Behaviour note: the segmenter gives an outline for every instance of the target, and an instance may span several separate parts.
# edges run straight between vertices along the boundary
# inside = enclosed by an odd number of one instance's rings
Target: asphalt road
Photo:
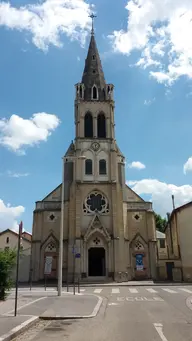
[[[87,293],[97,291],[96,293],[103,297],[103,303],[99,313],[96,317],[92,319],[68,321],[49,321],[45,322],[40,321],[39,325],[36,326],[16,339],[18,341],[47,341],[47,339],[57,339],[57,341],[106,341],[140,341],[192,341],[192,306],[191,302],[192,298],[192,286],[170,287],[161,287],[136,287],[132,288],[128,287],[102,288],[81,288]]]

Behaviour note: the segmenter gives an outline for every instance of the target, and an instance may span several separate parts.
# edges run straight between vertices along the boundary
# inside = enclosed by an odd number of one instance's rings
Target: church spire
[[[92,99],[101,100],[99,101],[105,100],[105,93],[106,84],[104,75],[100,58],[96,43],[95,37],[94,26],[94,18],[97,17],[93,14],[90,16],[92,20],[92,25],[91,36],[87,57],[85,62],[85,66],[82,78],[82,83],[84,84],[85,88],[85,94],[84,99],[88,101],[89,100],[94,100]]]

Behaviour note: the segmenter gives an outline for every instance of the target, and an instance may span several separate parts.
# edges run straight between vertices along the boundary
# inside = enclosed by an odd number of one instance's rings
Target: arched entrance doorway
[[[105,249],[102,247],[91,247],[88,251],[88,276],[93,277],[99,277],[106,276],[106,256]]]

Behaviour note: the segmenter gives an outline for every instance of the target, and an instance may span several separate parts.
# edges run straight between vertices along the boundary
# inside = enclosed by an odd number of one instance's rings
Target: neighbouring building
[[[125,281],[135,279],[155,279],[157,263],[156,236],[155,220],[151,202],[145,201],[126,185],[125,176],[125,158],[118,146],[115,136],[115,119],[114,84],[106,83],[93,31],[92,29],[90,43],[81,82],[76,84],[75,101],[74,105],[75,115],[75,139],[71,143],[65,155],[64,164],[65,173],[64,180],[64,214],[63,259],[63,280],[71,280],[78,275],[82,281],[95,280],[106,280],[113,279],[117,281]],[[52,257],[52,267],[49,277],[53,279],[58,277],[59,232],[61,221],[61,193],[62,185],[60,185],[54,189],[42,200],[36,202],[33,219],[32,246],[32,257],[33,281],[38,281],[44,279],[44,272],[45,260],[47,256]],[[74,258],[74,254],[78,254],[78,258]]]
[[[167,259],[167,249],[166,238],[165,233],[163,233],[157,230],[156,233],[157,243],[157,247],[158,259]]]
[[[24,234],[28,232],[24,232],[22,235],[21,244],[20,267],[19,265],[19,282],[28,282],[29,280],[30,267],[31,255],[31,241],[28,239],[24,237]],[[1,232],[0,233],[0,250],[13,249],[17,250],[18,246],[18,233],[10,229],[7,229]],[[12,274],[12,278],[15,279],[15,268]]]
[[[167,245],[168,259],[166,263],[166,278],[169,280],[181,281],[182,280],[186,282],[192,282],[192,219],[192,202],[190,202],[175,209],[174,209],[169,217],[167,225],[165,230],[166,240]]]

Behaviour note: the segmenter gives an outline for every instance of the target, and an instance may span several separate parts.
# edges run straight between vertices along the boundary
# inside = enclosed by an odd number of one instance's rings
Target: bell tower
[[[86,158],[85,164],[85,168],[81,177],[82,181],[96,182],[105,181],[115,181],[117,178],[117,173],[112,165],[114,164],[114,156],[111,152],[115,150],[115,136],[114,109],[115,105],[114,100],[114,84],[107,84],[105,78],[98,50],[95,38],[95,33],[93,23],[95,16],[91,14],[92,24],[91,36],[88,51],[81,82],[75,85],[76,92],[75,97],[75,125],[76,129],[75,140],[76,150],[81,150]]]

